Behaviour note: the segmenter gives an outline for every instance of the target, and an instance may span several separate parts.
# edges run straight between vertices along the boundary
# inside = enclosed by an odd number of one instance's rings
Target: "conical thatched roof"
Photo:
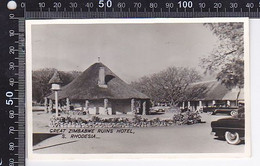
[[[142,93],[136,90],[122,80],[109,69],[108,67],[101,63],[96,63],[92,65],[79,76],[72,81],[72,82],[65,86],[61,88],[61,90],[59,93],[59,99],[68,98],[71,100],[90,100],[103,99],[107,98],[108,99],[133,99],[131,98],[140,99],[149,99],[149,97]],[[99,75],[99,71],[100,67],[104,67],[105,71],[105,81],[108,87],[104,88],[98,85]],[[54,99],[54,95],[52,94],[47,97]]]
[[[49,84],[62,84],[63,83],[57,70],[56,70],[53,75],[49,82]]]

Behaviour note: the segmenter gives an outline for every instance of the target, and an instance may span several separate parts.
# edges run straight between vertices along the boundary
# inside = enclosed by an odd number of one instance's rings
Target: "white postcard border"
[[[237,158],[250,157],[251,153],[251,134],[250,99],[250,68],[249,45],[249,18],[143,18],[141,19],[64,19],[42,20],[26,20],[26,139],[27,155],[28,159],[39,160],[74,160],[97,159],[144,159],[161,158],[166,159],[189,158]],[[247,141],[245,145],[245,153],[162,153],[158,154],[138,153],[129,153],[119,154],[115,153],[111,154],[37,154],[33,153],[32,144],[32,76],[32,45],[31,26],[34,25],[59,24],[145,24],[168,23],[220,23],[223,22],[244,22],[244,45],[245,75],[245,103],[246,108],[245,137]]]

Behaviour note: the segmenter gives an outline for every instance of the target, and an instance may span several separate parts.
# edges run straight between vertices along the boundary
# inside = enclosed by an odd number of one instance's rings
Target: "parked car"
[[[234,116],[238,114],[238,108],[236,107],[223,107],[219,108],[218,108],[214,110],[213,109],[212,115],[214,115],[218,113],[223,113],[228,114],[232,116]]]
[[[245,134],[245,124],[244,107],[238,109],[238,114],[235,116],[230,118],[226,118],[220,119],[216,121],[212,121],[211,124],[212,131],[211,133],[221,139],[225,139],[229,144],[235,145],[239,144],[244,140]]]
[[[218,113],[223,113],[228,114],[232,116],[233,116],[237,115],[238,111],[238,107],[234,106],[233,107],[229,106],[222,105],[220,104],[216,104],[216,105],[209,107],[205,107],[203,108],[203,112],[206,112],[211,114],[214,115]]]
[[[150,112],[151,113],[164,113],[171,108],[168,106],[153,106],[155,107],[151,107]]]

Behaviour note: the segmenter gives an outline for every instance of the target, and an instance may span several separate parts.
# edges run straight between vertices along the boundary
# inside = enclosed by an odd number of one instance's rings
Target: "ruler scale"
[[[195,12],[191,14],[192,13],[182,13],[184,12],[173,13],[161,12],[163,13],[143,12],[133,13],[125,12],[119,13],[121,12],[105,13],[107,14],[96,12],[27,12],[26,14],[26,18],[35,19],[47,19],[72,18],[78,19],[85,18],[193,18],[214,17],[243,17],[258,18],[259,16],[259,12],[242,13],[240,12],[213,12],[209,14],[207,13]]]
[[[1,47],[0,51],[1,63],[1,99],[0,97],[1,102],[0,119],[1,117],[0,126],[0,134],[1,132],[0,141],[0,165],[7,166],[17,166],[15,165],[24,166],[25,164],[25,96],[25,28],[25,24],[24,11],[21,7],[16,10],[12,11],[7,9],[7,5],[8,1],[1,1],[0,6],[0,16],[1,26],[1,36]]]
[[[8,0],[2,0],[0,3],[0,18],[1,26],[0,37],[1,41],[0,50],[0,66],[1,82],[0,89],[1,93],[0,128],[0,166],[25,166],[25,151],[25,113],[25,55],[25,20],[30,19],[62,19],[107,18],[191,18],[214,17],[241,17],[260,18],[259,12],[260,4],[259,0],[218,0],[214,1],[208,0],[133,0],[47,0],[25,0],[17,2],[17,9],[8,11],[7,6]]]
[[[25,82],[25,20],[23,19],[19,19],[18,26],[19,36],[18,41],[22,41],[21,42],[18,47],[19,52],[18,55],[18,61],[19,71],[18,80],[18,85],[20,85],[19,83],[23,83],[22,86],[20,86],[18,93],[19,103],[18,101],[19,116],[20,114],[18,122],[21,122],[21,125],[18,125],[18,137],[22,139],[19,139],[18,142],[19,147],[18,156],[18,165],[25,165],[25,127],[24,123],[26,118],[25,117],[25,84],[22,82]]]

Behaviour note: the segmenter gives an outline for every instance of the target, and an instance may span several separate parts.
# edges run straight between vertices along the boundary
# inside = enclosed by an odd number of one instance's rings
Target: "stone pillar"
[[[99,113],[99,107],[97,105],[96,110],[96,115],[100,114]]]
[[[67,112],[70,111],[70,103],[69,98],[66,98],[66,110]]]
[[[188,109],[190,109],[191,104],[189,100],[188,103]]]
[[[49,101],[48,111],[50,114],[53,108],[53,103],[51,99]]]
[[[104,106],[105,112],[108,116],[108,99],[104,99]]]
[[[183,100],[182,105],[182,109],[186,108],[185,107],[185,102]]]
[[[228,99],[227,104],[227,106],[231,106],[231,103]]]
[[[146,101],[144,101],[142,105],[143,112],[141,113],[144,115],[146,115]]]
[[[202,101],[199,101],[199,109],[203,108],[202,103]]]
[[[47,113],[48,113],[48,101],[47,97],[44,97],[44,112]]]
[[[87,99],[85,102],[85,110],[88,115],[89,113],[89,101]]]
[[[56,113],[56,117],[58,117],[58,91],[55,91],[55,107]]]
[[[195,106],[191,106],[191,111],[194,111],[195,110]]]
[[[111,103],[111,107],[112,115],[115,115],[116,114],[116,110],[115,107],[116,109],[114,102],[113,104],[113,100]]]
[[[134,114],[136,114],[135,107],[135,99],[132,99],[131,102],[131,112]]]
[[[89,101],[87,99],[85,102],[85,109],[88,110],[89,108]]]
[[[60,103],[58,103],[58,110],[62,110],[62,107]]]

